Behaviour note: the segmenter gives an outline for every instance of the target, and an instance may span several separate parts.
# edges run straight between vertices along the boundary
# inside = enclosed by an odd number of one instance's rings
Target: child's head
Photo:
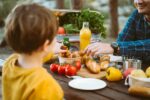
[[[56,19],[52,12],[48,9],[44,7],[37,4],[21,4],[23,5],[16,6],[12,11],[7,18],[6,22],[6,26],[5,30],[6,40],[9,45],[13,48],[13,50],[19,53],[23,53],[30,54],[38,49],[48,40],[50,44],[53,40],[57,29],[57,24]]]

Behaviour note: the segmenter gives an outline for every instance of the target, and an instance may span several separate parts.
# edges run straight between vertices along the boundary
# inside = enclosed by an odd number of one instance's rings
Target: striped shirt
[[[137,58],[143,60],[147,60],[148,58],[150,62],[150,22],[146,21],[146,20],[143,14],[139,14],[137,10],[135,10],[131,15],[128,20],[124,28],[119,34],[117,40],[118,45],[119,43],[120,51],[120,55],[124,55],[125,56]]]

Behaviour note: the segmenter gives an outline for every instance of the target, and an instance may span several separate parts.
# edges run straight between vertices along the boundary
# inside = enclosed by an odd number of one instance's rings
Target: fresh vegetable
[[[65,75],[72,76],[76,75],[77,70],[76,67],[72,66],[67,66],[65,70]]]
[[[80,29],[77,29],[79,28],[72,24],[64,24],[63,26],[67,34],[75,33],[79,33]]]
[[[75,65],[77,70],[80,70],[81,66],[81,62],[80,61],[76,61]]]
[[[65,29],[63,27],[59,27],[58,30],[58,32],[56,33],[61,34],[65,34]]]
[[[65,73],[66,66],[61,66],[61,64],[58,68],[58,72],[60,75],[64,75]]]
[[[59,75],[64,75],[71,76],[76,75],[76,74],[79,69],[80,65],[80,62],[77,62],[77,66],[73,66],[69,64],[64,65],[52,64],[50,66],[50,70],[53,72],[58,72]],[[78,69],[78,70],[77,70],[77,69]]]
[[[79,34],[78,29],[79,31],[82,27],[83,22],[87,21],[88,22],[89,22],[90,27],[89,27],[92,32],[92,33],[99,34],[100,34],[101,37],[105,38],[106,36],[106,28],[104,26],[104,17],[101,13],[96,11],[92,11],[88,9],[84,9],[82,10],[80,11],[82,12],[69,12],[64,15],[59,17],[59,23],[61,26],[65,26],[64,27],[69,34],[76,33],[78,32]]]
[[[107,80],[110,81],[118,81],[122,79],[122,74],[120,70],[113,67],[109,67],[111,68],[108,68],[106,72],[107,72],[106,77]]]
[[[53,72],[57,72],[58,70],[59,65],[57,64],[51,64],[50,66],[50,70]]]

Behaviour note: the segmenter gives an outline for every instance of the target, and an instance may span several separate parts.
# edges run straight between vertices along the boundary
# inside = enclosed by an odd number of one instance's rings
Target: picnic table
[[[84,90],[80,90],[74,89],[68,86],[68,82],[72,80],[72,79],[65,77],[67,76],[62,76],[52,72],[49,69],[50,63],[46,63],[48,64],[44,64],[44,68],[46,68],[49,73],[56,79],[61,86],[64,92],[65,99],[68,100],[113,100],[111,99],[116,100],[150,100],[149,98],[145,98],[136,96],[133,96],[128,93],[128,89],[129,87],[124,85],[124,80],[123,80],[116,82],[108,82],[108,81],[104,79],[104,80],[107,84],[108,85],[104,88],[99,90],[88,91]],[[2,73],[2,66],[0,66],[0,73]],[[3,59],[7,58],[1,56],[0,58]],[[12,53],[11,51],[7,54],[11,54]],[[150,64],[146,65],[148,64],[144,65],[141,66],[147,66]],[[1,97],[1,92],[0,94],[0,99]],[[5,47],[4,50],[5,52]],[[0,83],[1,85],[1,81]],[[8,53],[8,50],[7,51]]]
[[[67,100],[113,100],[111,99],[116,100],[148,100],[150,99],[141,97],[135,96],[133,96],[129,94],[128,93],[128,86],[125,86],[124,84],[124,80],[123,80],[116,82],[108,82],[107,80],[103,80],[107,83],[107,86],[105,88],[98,90],[86,91],[88,90],[80,90],[74,89],[68,86],[68,82],[72,80],[72,79],[65,77],[67,76],[62,76],[52,72],[49,69],[49,64],[47,64],[43,66],[47,69],[47,70],[58,82],[61,86],[64,92],[65,98]]]

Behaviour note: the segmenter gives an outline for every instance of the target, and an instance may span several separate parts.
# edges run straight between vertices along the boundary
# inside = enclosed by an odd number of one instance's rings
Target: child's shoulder
[[[35,78],[35,81],[38,80],[42,81],[40,82],[45,81],[52,81],[53,79],[53,77],[49,74],[45,68],[39,68],[34,71],[32,73],[33,78]]]

